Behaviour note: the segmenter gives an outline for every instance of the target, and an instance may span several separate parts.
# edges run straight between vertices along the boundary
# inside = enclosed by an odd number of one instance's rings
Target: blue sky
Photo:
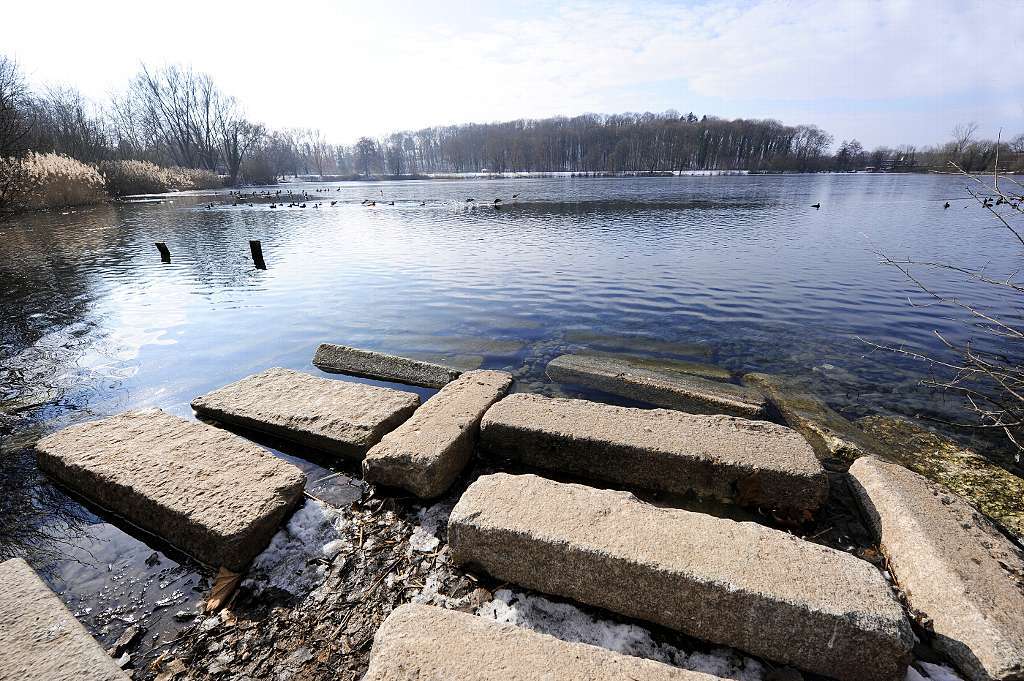
[[[945,141],[956,122],[977,121],[982,135],[1024,133],[1024,0],[839,1],[713,0],[698,2],[327,2],[292,3],[181,1],[147,12],[144,4],[118,1],[91,3],[37,0],[8,6],[0,30],[0,51],[17,58],[34,82],[72,84],[100,101],[124,86],[141,61],[158,64],[182,61],[212,74],[223,89],[241,99],[252,117],[273,126],[319,127],[331,139],[347,143],[362,135],[450,123],[600,112],[675,110],[728,117],[772,117],[788,123],[817,123],[840,139],[857,138],[866,146]]]

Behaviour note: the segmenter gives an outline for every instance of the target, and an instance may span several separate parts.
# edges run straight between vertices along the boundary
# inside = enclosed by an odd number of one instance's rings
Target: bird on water
[[[821,206],[820,201],[819,203],[814,204],[810,207],[817,209],[820,209]]]

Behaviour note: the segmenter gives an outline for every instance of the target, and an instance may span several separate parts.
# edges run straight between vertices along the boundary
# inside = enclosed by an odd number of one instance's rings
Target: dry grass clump
[[[172,167],[162,167],[147,161],[128,160],[102,162],[100,168],[106,180],[107,189],[111,195],[118,196],[218,188],[224,185],[221,179],[217,174],[207,170]]]
[[[4,162],[4,175],[12,180],[4,203],[14,210],[30,210],[60,208],[101,203],[107,199],[104,179],[96,168],[69,157],[52,153],[43,154],[30,152],[24,158],[17,160],[9,159]]]

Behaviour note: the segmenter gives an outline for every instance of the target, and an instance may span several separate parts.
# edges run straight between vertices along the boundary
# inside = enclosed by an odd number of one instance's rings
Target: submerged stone
[[[385,434],[406,420],[421,402],[415,393],[319,377],[283,368],[271,368],[194,399],[191,407],[199,414],[226,423],[264,432],[335,455],[359,458]]]
[[[880,443],[833,410],[818,397],[795,389],[784,378],[762,373],[750,373],[743,377],[744,383],[756,386],[762,391],[782,416],[787,425],[803,434],[821,459],[835,458],[852,461],[861,456],[882,451]]]
[[[712,346],[700,343],[666,341],[642,335],[618,335],[599,333],[587,330],[578,329],[567,331],[564,335],[565,341],[589,348],[616,351],[652,353],[686,357],[711,357],[715,351]]]
[[[1018,681],[1024,677],[1024,554],[964,500],[900,465],[865,456],[850,466],[851,483],[880,538],[881,549],[911,608],[930,618],[936,647],[948,654],[972,681]]]
[[[693,415],[672,410],[627,408],[586,401],[519,393],[506,398],[488,410],[481,423],[481,446],[487,452],[529,465],[642,489],[657,490],[681,495],[690,492],[723,500],[778,509],[814,510],[825,500],[828,490],[827,476],[810,446],[798,433],[781,425],[726,416]]]
[[[0,678],[48,681],[71,679],[78,681],[127,681],[130,677],[124,673],[23,559],[15,558],[0,563],[0,647]]]
[[[629,494],[549,481],[532,475],[484,475],[469,487],[449,516],[449,543],[455,562],[478,566],[498,579],[656,623],[694,636],[845,681],[902,681],[914,637],[903,611],[877,568],[853,556],[753,523],[740,523],[703,514],[648,505]]]
[[[212,426],[182,419],[155,409],[128,413],[69,427],[40,440],[36,445],[39,468],[77,493],[208,564],[240,571],[265,547],[285,516],[302,498],[305,477],[299,469],[242,438]]]
[[[401,679],[472,679],[476,681],[538,681],[558,678],[594,681],[625,681],[640,679],[647,681],[723,681],[720,677],[682,669],[658,662],[620,654],[597,646],[565,641],[513,625],[494,622],[477,616],[428,605],[405,604],[395,609],[379,628],[374,638],[369,668],[363,681],[397,681]]]
[[[460,372],[454,369],[440,365],[399,356],[327,343],[323,343],[317,349],[312,363],[325,372],[340,373],[386,381],[404,383],[423,387],[438,388],[442,387],[459,376]]]
[[[887,447],[887,453],[907,468],[941,485],[972,503],[983,513],[997,522],[1019,539],[1024,540],[1024,480],[976,453],[905,418],[885,416],[868,416],[855,422]]]
[[[750,418],[760,418],[764,416],[767,404],[763,395],[756,390],[728,383],[710,380],[669,368],[661,367],[654,363],[622,357],[589,355],[562,355],[549,362],[546,372],[551,379],[561,383],[574,384],[666,408],[704,414],[725,414]]]
[[[405,488],[423,499],[437,496],[447,489],[472,457],[477,438],[480,420],[489,407],[506,393],[512,381],[512,376],[504,371],[469,371],[444,387],[415,412],[409,420],[387,435],[369,451],[363,461],[364,478],[369,481]]]

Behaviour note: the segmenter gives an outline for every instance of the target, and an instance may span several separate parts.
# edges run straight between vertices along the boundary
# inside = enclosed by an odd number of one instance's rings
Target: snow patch
[[[267,548],[255,558],[243,586],[259,591],[278,588],[295,596],[303,596],[324,581],[327,574],[327,564],[343,551],[350,548],[350,543],[341,537],[345,522],[341,511],[314,500],[306,500],[305,504],[295,512],[285,527],[276,533]]]
[[[477,611],[477,615],[500,622],[512,624],[554,636],[565,641],[586,643],[628,655],[650,659],[688,669],[739,681],[763,681],[766,671],[758,661],[725,649],[716,649],[710,652],[686,651],[654,640],[648,629],[632,624],[624,624],[594,617],[572,604],[554,602],[545,598],[502,589],[496,592],[492,600],[482,605]]]
[[[446,530],[449,516],[454,506],[454,501],[448,501],[420,508],[416,515],[414,528],[409,540],[410,548],[410,555],[414,552],[429,553],[435,551],[442,541],[437,534]]]
[[[921,661],[916,663],[927,676],[924,681],[965,681],[952,669],[944,665],[940,665]],[[911,681],[909,670],[908,672],[907,681]]]

